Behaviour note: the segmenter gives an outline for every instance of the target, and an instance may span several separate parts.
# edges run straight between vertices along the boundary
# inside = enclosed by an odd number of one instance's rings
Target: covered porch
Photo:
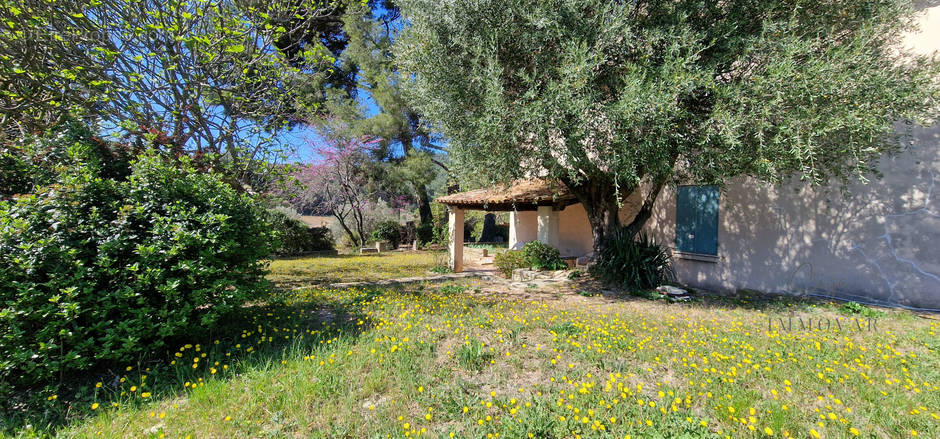
[[[575,197],[559,182],[543,179],[518,180],[509,185],[457,193],[441,197],[435,201],[448,206],[449,256],[449,267],[455,272],[464,271],[464,228],[465,210],[475,210],[510,213],[508,245],[510,249],[518,249],[527,242],[537,240],[559,249],[564,256],[579,256],[584,250],[585,233],[587,240],[587,249],[591,246],[590,228],[586,215]]]

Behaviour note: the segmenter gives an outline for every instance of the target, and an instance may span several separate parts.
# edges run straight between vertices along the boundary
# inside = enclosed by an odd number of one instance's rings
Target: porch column
[[[556,211],[554,211],[552,206],[538,206],[537,211],[538,228],[537,233],[537,239],[541,242],[557,248],[558,244],[558,216]]]
[[[455,272],[461,272],[463,269],[463,253],[464,231],[464,210],[452,206],[448,206],[448,220],[449,242],[449,267]]]
[[[520,221],[517,215],[516,211],[510,211],[509,221],[509,225],[508,248],[513,250],[518,241],[517,233],[517,229],[519,226],[518,221]]]

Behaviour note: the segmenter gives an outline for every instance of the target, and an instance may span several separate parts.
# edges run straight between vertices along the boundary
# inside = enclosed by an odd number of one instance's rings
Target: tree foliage
[[[71,113],[101,120],[106,131],[124,136],[125,141],[179,155],[189,154],[225,167],[243,181],[252,167],[283,152],[275,136],[290,126],[295,112],[293,91],[299,72],[331,72],[335,61],[327,40],[296,37],[288,45],[286,36],[315,34],[323,18],[332,16],[341,5],[333,0],[268,1],[246,0],[57,0],[49,1],[3,0],[0,10],[0,123],[9,139],[43,130]]]
[[[317,252],[333,250],[334,246],[332,235],[328,227],[312,227],[280,210],[270,209],[267,213],[267,222],[271,228],[278,236],[278,245],[272,252],[279,256],[296,256],[311,252]]]
[[[406,101],[402,91],[402,79],[391,47],[403,24],[393,2],[377,2],[359,5],[349,5],[343,17],[343,30],[347,40],[347,45],[336,63],[341,70],[355,72],[355,91],[336,87],[306,102],[311,105],[308,111],[315,116],[310,122],[337,136],[352,138],[365,136],[379,140],[373,152],[376,159],[390,164],[387,170],[388,183],[396,185],[396,190],[411,195],[418,204],[420,220],[424,223],[431,222],[430,185],[440,171],[447,169],[441,156],[446,150],[440,143],[439,135],[432,133],[422,115]],[[362,101],[363,93],[378,111],[373,113]]]
[[[332,215],[354,246],[362,246],[367,238],[367,211],[378,198],[381,192],[374,177],[374,164],[371,153],[376,146],[377,141],[366,139],[328,139],[315,146],[315,152],[321,159],[316,163],[299,167],[292,176],[299,189],[298,193],[292,193],[292,205],[305,200],[315,200],[313,214]]]
[[[38,189],[35,193],[0,203],[0,301],[4,304],[0,312],[0,393],[13,389],[39,389],[58,380],[96,367],[136,361],[141,346],[159,350],[172,337],[206,328],[265,289],[263,257],[267,257],[273,238],[262,208],[245,194],[237,192],[216,174],[195,170],[186,158],[180,163],[170,163],[149,153],[134,164],[130,175],[123,179],[104,178],[95,167],[74,165],[58,175],[55,183]],[[68,154],[79,156],[94,146],[78,141]]]
[[[409,100],[449,138],[457,174],[491,182],[542,174],[560,179],[583,202],[594,230],[595,250],[620,224],[617,213],[620,199],[645,187],[642,208],[628,227],[634,235],[643,226],[663,185],[679,182],[719,183],[742,174],[778,184],[795,175],[813,184],[864,177],[873,171],[881,154],[897,150],[903,141],[896,130],[897,120],[924,124],[937,115],[940,78],[937,58],[914,55],[898,48],[903,36],[914,29],[914,9],[906,0],[864,0],[804,2],[785,0],[739,0],[720,2],[673,0],[614,2],[595,0],[481,0],[455,1],[402,0],[402,11],[411,25],[398,40],[396,52],[405,77],[412,77]]]

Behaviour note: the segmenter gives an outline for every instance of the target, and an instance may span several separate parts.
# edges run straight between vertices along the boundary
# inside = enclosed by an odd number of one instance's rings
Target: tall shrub
[[[20,142],[0,143],[0,199],[8,199],[15,195],[31,193],[40,187],[54,183],[63,169],[80,168],[98,177],[119,180],[126,179],[130,173],[130,164],[134,154],[133,147],[105,141],[94,134],[91,128],[81,121],[68,120],[51,128],[40,136],[28,136]]]
[[[497,253],[494,258],[494,264],[499,272],[508,278],[512,276],[512,272],[516,269],[525,267],[527,266],[525,258],[522,253],[522,251],[516,250],[508,250],[504,252]]]
[[[372,239],[378,241],[384,241],[389,243],[392,248],[397,248],[401,241],[402,235],[402,226],[397,221],[391,220],[386,220],[377,223],[371,233]]]
[[[606,243],[599,254],[596,262],[591,268],[591,273],[607,283],[633,290],[645,290],[654,288],[668,281],[671,276],[670,257],[666,249],[656,244],[643,233],[636,238],[628,232],[623,231],[614,234]]]
[[[334,250],[334,244],[331,231],[328,227],[310,227],[302,221],[292,218],[279,210],[268,210],[268,222],[276,235],[276,245],[273,251],[276,255],[287,256],[298,255],[308,252]]]
[[[168,338],[204,329],[263,290],[265,266],[259,260],[267,255],[272,237],[264,220],[264,211],[252,199],[223,182],[218,175],[197,172],[185,162],[172,165],[150,155],[136,162],[127,180],[104,179],[85,169],[60,177],[58,183],[40,189],[34,194],[0,203],[0,381],[5,389],[36,387],[104,363],[129,362],[146,352],[162,348]]]
[[[541,270],[558,270],[567,268],[567,264],[561,259],[559,250],[547,244],[537,241],[533,241],[525,244],[522,249],[522,254],[527,265],[534,269]]]

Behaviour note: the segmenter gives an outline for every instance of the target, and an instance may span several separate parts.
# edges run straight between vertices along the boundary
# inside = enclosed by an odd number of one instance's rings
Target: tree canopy
[[[431,223],[430,190],[429,186],[441,170],[447,170],[441,155],[446,152],[438,135],[432,132],[421,114],[405,98],[402,91],[403,81],[392,51],[393,43],[404,25],[394,4],[387,1],[378,1],[365,4],[349,5],[343,17],[343,29],[347,44],[336,64],[340,70],[354,72],[354,90],[339,88],[328,89],[322,94],[303,95],[310,114],[310,123],[331,135],[352,139],[364,136],[379,140],[373,152],[376,159],[389,163],[387,183],[409,193],[417,201],[420,220],[424,224]],[[362,98],[375,105],[369,109]]]
[[[8,136],[21,136],[45,129],[68,116],[84,116],[101,122],[102,131],[123,136],[125,141],[182,155],[222,158],[224,154],[236,177],[246,177],[246,167],[277,155],[281,146],[275,136],[296,122],[295,91],[300,72],[330,78],[336,76],[335,53],[345,44],[338,36],[338,14],[344,3],[331,0],[270,1],[240,0],[59,0],[49,1],[3,0],[0,17],[0,124]]]
[[[903,143],[896,121],[927,123],[937,115],[940,78],[937,58],[911,54],[899,48],[903,36],[914,29],[915,10],[905,0],[847,0],[811,2],[784,0],[736,0],[721,2],[666,0],[619,2],[592,0],[401,0],[403,16],[412,24],[397,41],[396,54],[409,82],[410,103],[433,121],[450,142],[452,162],[458,174],[487,183],[537,175],[558,178],[585,206],[594,231],[595,250],[620,223],[617,213],[621,198],[644,189],[642,208],[627,228],[636,234],[648,218],[662,186],[682,182],[720,183],[731,177],[745,175],[776,184],[797,176],[813,184],[864,177],[873,171],[881,154],[897,150]]]

